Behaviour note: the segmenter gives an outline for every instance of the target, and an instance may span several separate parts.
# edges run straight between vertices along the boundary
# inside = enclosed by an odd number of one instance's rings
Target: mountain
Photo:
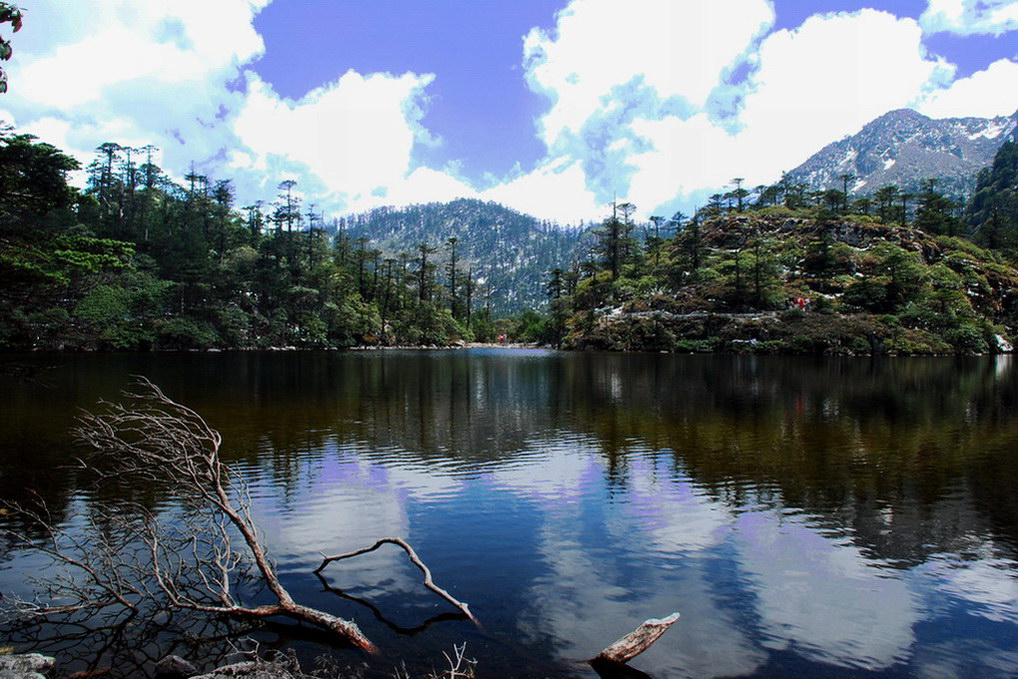
[[[849,174],[855,176],[849,185],[851,194],[871,194],[883,186],[893,184],[906,191],[917,192],[923,180],[933,178],[938,180],[937,189],[948,195],[959,196],[971,193],[974,188],[974,179],[979,170],[991,164],[995,153],[1005,140],[1014,135],[1018,124],[1018,112],[1009,117],[932,119],[913,110],[899,109],[885,114],[864,126],[860,132],[828,145],[788,174],[791,179],[804,182],[814,189],[843,188],[842,175]]]
[[[561,228],[494,203],[471,199],[460,199],[451,202],[414,205],[402,208],[383,207],[346,219],[347,235],[353,240],[364,237],[371,241],[370,247],[378,248],[388,255],[397,256],[401,253],[416,253],[418,245],[423,243],[439,249],[435,260],[440,264],[443,278],[449,257],[448,238],[457,237],[457,257],[460,271],[471,270],[482,286],[476,299],[481,300],[490,291],[491,309],[497,314],[512,314],[528,308],[541,308],[547,304],[545,289],[550,270],[568,267],[581,237],[581,229]]]

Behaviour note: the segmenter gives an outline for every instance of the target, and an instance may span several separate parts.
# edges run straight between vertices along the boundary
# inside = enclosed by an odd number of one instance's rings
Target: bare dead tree
[[[39,540],[13,530],[13,542],[47,555],[57,570],[40,579],[46,598],[4,600],[6,614],[47,618],[71,614],[95,614],[112,608],[132,614],[172,609],[245,620],[282,616],[321,628],[367,652],[378,651],[353,622],[297,603],[281,583],[252,518],[247,488],[220,458],[221,436],[196,412],[172,400],[148,380],[138,377],[134,392],[126,395],[129,405],[104,403],[101,412],[84,414],[75,433],[93,452],[81,462],[83,469],[102,480],[120,483],[142,481],[171,489],[183,500],[180,514],[164,518],[134,503],[111,503],[109,510],[72,530],[63,530],[44,508],[15,507],[22,517],[42,527],[44,538]],[[237,594],[239,578],[253,577],[275,596],[276,603],[254,606],[245,605]]]

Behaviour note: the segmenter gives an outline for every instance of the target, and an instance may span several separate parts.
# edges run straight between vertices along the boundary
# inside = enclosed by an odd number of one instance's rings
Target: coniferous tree
[[[981,171],[977,177],[976,190],[966,210],[966,215],[971,233],[976,241],[992,248],[1013,247],[1018,238],[1018,176],[1018,142],[1010,140],[1001,145],[996,154],[992,166]]]
[[[961,221],[953,214],[957,207],[955,203],[936,190],[936,180],[928,178],[923,184],[922,190],[918,195],[918,205],[914,222],[914,227],[933,234],[955,236],[961,232]]]

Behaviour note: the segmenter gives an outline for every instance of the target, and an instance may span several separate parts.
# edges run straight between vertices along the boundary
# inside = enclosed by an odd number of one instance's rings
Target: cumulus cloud
[[[767,0],[730,0],[707,3],[678,3],[667,0],[636,0],[624,4],[602,0],[575,0],[560,14],[554,36],[535,28],[524,40],[524,54],[529,85],[553,99],[550,111],[540,120],[541,136],[552,149],[563,135],[578,134],[592,117],[630,104],[616,99],[617,89],[638,80],[662,100],[678,96],[693,106],[703,106],[711,92],[721,84],[723,76],[747,50],[753,39],[773,24],[773,9]]]
[[[1015,96],[1015,85],[1018,81],[1018,63],[1007,59],[1001,59],[991,64],[987,69],[974,73],[969,77],[956,80],[947,88],[932,92],[918,107],[919,112],[934,118],[977,116],[982,117],[993,117],[1013,114],[1018,107],[1018,100]]]
[[[138,146],[153,143],[165,149],[164,163],[181,175],[191,162],[216,157],[231,141],[216,129],[224,113],[236,108],[238,97],[226,84],[238,77],[240,67],[260,55],[265,46],[250,22],[266,0],[224,0],[212,4],[194,0],[153,0],[144,4],[111,2],[67,3],[60,0],[40,0],[32,5],[24,30],[18,34],[15,82],[2,102],[4,118],[87,161],[96,145],[109,141]]]
[[[215,178],[234,178],[240,202],[271,198],[280,179],[297,179],[300,191],[330,213],[357,211],[380,205],[478,197],[563,223],[602,217],[612,197],[635,202],[644,214],[687,210],[741,175],[747,186],[774,181],[813,153],[890,109],[912,106],[934,116],[1007,115],[1018,63],[1004,59],[969,77],[954,81],[954,67],[924,50],[923,32],[998,32],[1014,28],[1016,3],[933,0],[920,22],[873,10],[812,16],[796,29],[775,31],[772,0],[728,0],[706,3],[660,0],[573,0],[559,13],[553,30],[533,29],[522,39],[523,76],[531,89],[546,99],[547,108],[533,123],[547,154],[531,168],[519,168],[508,176],[474,184],[450,165],[439,169],[416,162],[418,148],[435,141],[424,125],[429,86],[444,74],[343,72],[297,101],[284,98],[250,68],[266,49],[252,21],[271,0],[150,0],[146,2],[36,0],[24,32],[18,33],[11,91],[0,102],[0,116],[88,161],[94,148],[105,141],[162,147],[164,168],[179,178],[192,165]]]
[[[251,22],[269,0],[222,0],[212,4],[198,0],[154,0],[141,4],[102,0],[68,5],[60,0],[38,0],[19,39],[16,85],[2,102],[1,117],[88,162],[95,147],[108,140],[135,147],[153,143],[163,149],[163,165],[172,176],[182,176],[193,162],[202,173],[235,179],[240,201],[271,197],[280,179],[296,179],[302,192],[330,210],[364,209],[393,200],[421,200],[432,192],[445,199],[470,194],[473,190],[445,173],[410,166],[413,145],[430,140],[421,124],[423,92],[434,76],[424,74],[361,74],[350,70],[294,102],[283,98],[249,68],[265,47]],[[33,21],[48,28],[45,40],[31,30]]]
[[[585,185],[602,203],[615,192],[648,211],[679,207],[729,184],[736,173],[751,185],[776,181],[782,169],[792,169],[826,144],[861,128],[864,124],[891,109],[908,106],[931,89],[950,80],[951,66],[926,54],[921,42],[922,32],[916,21],[873,10],[813,16],[795,30],[782,30],[760,37],[774,19],[769,3],[711,4],[711,10],[650,1],[624,7],[598,0],[578,0],[561,16],[555,38],[538,30],[527,36],[526,50],[531,85],[550,96],[553,104],[539,124],[550,155],[577,160],[583,168]],[[614,33],[637,34],[635,26],[651,27],[648,39],[633,41],[634,49],[617,56],[605,47]],[[741,81],[733,76],[741,65],[747,75]],[[666,40],[664,34],[689,38]]]
[[[580,162],[565,157],[554,161],[544,163],[533,171],[499,184],[481,193],[479,197],[504,204],[526,213],[561,223],[572,223],[584,217],[594,217],[603,212],[603,201],[587,187],[588,177]]]
[[[410,159],[415,139],[415,128],[422,111],[413,104],[419,92],[431,81],[432,76],[374,74],[367,76],[350,70],[336,81],[311,92],[297,102],[284,100],[255,74],[248,73],[246,96],[231,123],[239,145],[231,159],[232,169],[246,171],[261,179],[263,189],[285,176],[306,177],[312,185],[303,187],[325,202],[350,206],[371,204],[387,197],[389,187],[400,184],[410,169]],[[414,184],[437,185],[419,176]]]
[[[536,171],[545,177],[563,179],[561,169],[548,173],[548,167],[583,169],[583,190],[593,198],[578,198],[573,207],[589,217],[588,207],[602,205],[618,193],[623,198],[638,168],[629,162],[632,154],[647,151],[653,142],[638,134],[632,125],[639,120],[684,119],[711,105],[711,94],[724,89],[727,77],[745,60],[754,43],[773,24],[773,9],[767,0],[732,0],[714,3],[676,3],[665,0],[644,0],[623,4],[602,0],[575,0],[560,14],[555,32],[534,29],[524,40],[524,59],[530,88],[549,97],[550,109],[538,120],[539,134],[549,150],[549,160]],[[527,188],[527,181],[515,180],[517,193]]]
[[[1012,0],[928,0],[928,7],[920,18],[920,24],[927,33],[950,32],[965,35],[981,34],[1000,35],[1009,31],[1018,30],[1018,4]]]

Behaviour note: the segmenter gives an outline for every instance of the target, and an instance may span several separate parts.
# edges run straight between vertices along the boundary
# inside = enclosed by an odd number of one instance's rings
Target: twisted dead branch
[[[98,611],[113,606],[136,613],[141,609],[182,610],[246,620],[283,616],[321,628],[367,652],[378,652],[355,623],[297,603],[281,583],[252,519],[247,488],[220,459],[221,436],[194,411],[166,397],[158,387],[144,378],[136,378],[135,392],[127,394],[131,405],[105,403],[101,413],[84,413],[75,434],[92,449],[92,454],[81,462],[82,468],[102,479],[119,483],[143,481],[172,490],[186,502],[186,515],[165,522],[144,508],[130,503],[115,504],[115,510],[91,519],[78,538],[59,528],[44,508],[16,508],[26,519],[44,528],[42,542],[14,532],[14,541],[45,554],[64,570],[45,581],[45,588],[60,605],[25,600],[5,601],[9,613],[39,617]],[[257,606],[245,606],[235,594],[237,579],[251,572],[274,596],[276,603]],[[240,535],[242,545],[235,545],[234,535]]]
[[[343,554],[323,557],[322,563],[315,569],[314,574],[320,574],[330,563],[371,552],[386,544],[395,544],[404,550],[413,564],[421,570],[424,576],[423,585],[436,593],[457,608],[476,625],[480,626],[479,622],[469,609],[468,604],[461,602],[444,589],[435,585],[431,571],[423,562],[412,547],[404,539],[397,537],[387,537],[379,539],[371,546]]]

